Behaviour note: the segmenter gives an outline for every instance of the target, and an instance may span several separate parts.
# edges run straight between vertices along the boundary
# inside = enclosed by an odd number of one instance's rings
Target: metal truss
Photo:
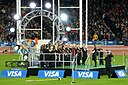
[[[52,22],[53,21],[57,31],[57,36],[55,40],[55,42],[60,41],[61,41],[61,37],[65,34],[65,30],[62,20],[56,15],[49,11],[45,10],[34,10],[30,12],[25,15],[21,20],[21,22],[19,26],[21,26],[18,28],[21,28],[19,32],[18,30],[18,35],[21,36],[22,33],[24,35],[23,38],[24,39],[26,39],[24,34],[25,34],[25,31],[28,24],[33,18],[40,17],[41,16],[49,18]],[[23,32],[21,32],[22,29]],[[21,40],[20,38],[18,39]]]

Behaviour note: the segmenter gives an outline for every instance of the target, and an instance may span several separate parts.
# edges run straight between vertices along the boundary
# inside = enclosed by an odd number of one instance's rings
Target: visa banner
[[[82,71],[73,71],[72,74],[72,78],[89,78],[98,79],[98,76],[99,72],[97,71],[86,71],[80,70]]]
[[[123,70],[115,70],[115,72],[118,78],[122,78],[126,77],[126,72]]]
[[[63,78],[64,76],[64,74],[65,70],[39,70],[38,75],[39,78]]]
[[[26,78],[27,72],[27,70],[2,70],[2,78]]]

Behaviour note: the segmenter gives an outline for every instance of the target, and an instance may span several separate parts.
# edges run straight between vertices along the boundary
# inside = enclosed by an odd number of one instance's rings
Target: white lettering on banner
[[[93,72],[78,72],[78,77],[82,77],[85,78],[83,77],[88,78],[93,78]]]
[[[45,77],[59,77],[59,72],[57,71],[44,71]]]
[[[11,77],[18,77],[22,76],[22,72],[20,71],[7,71],[8,76]]]
[[[119,71],[118,73],[120,77],[121,75],[121,77],[125,76],[124,72],[123,71]]]

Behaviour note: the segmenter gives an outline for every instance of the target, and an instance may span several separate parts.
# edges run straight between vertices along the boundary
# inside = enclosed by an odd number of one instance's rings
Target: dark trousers
[[[80,60],[79,55],[77,59],[77,64],[80,65]]]
[[[97,67],[97,61],[95,60],[93,60],[95,65],[93,66],[96,67]]]
[[[83,56],[82,58],[82,64],[85,65],[85,62],[86,60]]]
[[[100,65],[104,65],[103,59],[100,59],[99,62]]]
[[[111,78],[111,73],[110,69],[112,68],[106,68],[106,73],[107,71],[108,78]]]
[[[39,60],[43,61],[41,60],[43,60],[43,54],[41,54]],[[44,62],[40,62],[42,63],[40,63],[41,67],[44,67]]]

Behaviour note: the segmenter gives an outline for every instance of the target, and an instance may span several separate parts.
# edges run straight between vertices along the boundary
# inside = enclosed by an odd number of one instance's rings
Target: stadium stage
[[[28,70],[27,75],[30,76],[37,76],[38,75],[38,71],[41,70],[65,70],[65,72],[64,77],[69,76],[71,76],[72,72],[72,69],[68,68],[63,68],[65,69],[61,68],[55,68],[57,69],[53,68],[46,68],[48,69],[44,68],[27,68],[27,72]],[[90,71],[99,71],[99,74],[102,75],[106,75],[107,73],[105,67],[97,67],[95,68],[91,68]],[[119,65],[117,66],[112,66],[111,71],[112,75],[114,72],[114,70],[125,70],[125,66],[123,65]],[[79,70],[84,70],[82,69],[76,69]],[[83,66],[83,68],[84,68],[84,67]]]

